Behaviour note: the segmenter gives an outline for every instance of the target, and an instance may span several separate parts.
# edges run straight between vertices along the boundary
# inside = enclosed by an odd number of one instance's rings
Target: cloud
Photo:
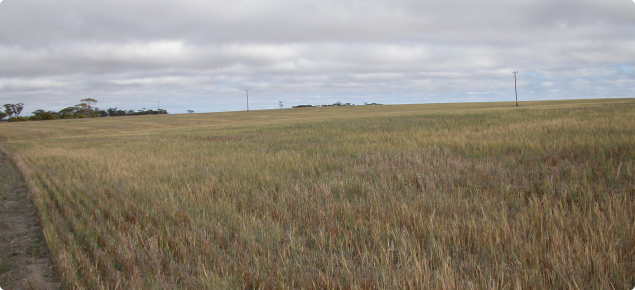
[[[161,76],[157,77],[131,78],[109,80],[105,82],[108,83],[120,86],[150,86],[175,87],[198,86],[203,85],[206,79],[202,78],[187,77],[181,76],[182,77],[168,76]]]
[[[55,89],[64,87],[67,83],[52,80],[48,79],[11,79],[0,82],[1,89],[9,91],[19,91],[23,92],[28,91],[38,91]]]
[[[635,64],[635,7],[629,0],[537,0],[427,1],[405,0],[384,1],[330,0],[319,1],[189,0],[176,2],[140,0],[134,1],[26,0],[2,2],[0,13],[0,102],[17,102],[28,99],[36,107],[66,107],[87,96],[100,99],[100,106],[130,106],[147,107],[148,100],[162,100],[176,112],[183,112],[196,102],[200,110],[211,111],[241,109],[243,89],[252,89],[255,108],[275,108],[279,99],[286,102],[321,103],[351,100],[388,103],[503,100],[510,92],[511,71],[519,70],[519,87],[527,99],[626,96],[634,88],[632,71]]]

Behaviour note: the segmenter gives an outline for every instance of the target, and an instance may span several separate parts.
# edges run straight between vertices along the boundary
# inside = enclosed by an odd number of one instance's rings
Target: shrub
[[[52,112],[46,112],[40,115],[42,121],[43,120],[55,120],[59,118],[59,115],[51,113]]]
[[[25,121],[29,121],[29,118],[20,116],[16,116],[18,117],[12,117],[6,120],[9,122],[16,122]]]
[[[87,116],[83,114],[78,114],[77,113],[76,118],[87,118]]]
[[[39,109],[32,112],[32,116],[28,118],[31,120],[54,120],[59,118],[59,114],[57,112],[53,111],[45,111],[41,109]]]

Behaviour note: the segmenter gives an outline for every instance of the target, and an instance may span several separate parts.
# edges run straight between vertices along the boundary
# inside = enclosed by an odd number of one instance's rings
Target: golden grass
[[[246,112],[134,117],[0,124],[0,141],[27,177],[53,257],[67,289],[152,289],[156,288],[221,289],[404,289],[631,289],[635,281],[635,100],[629,99],[524,103],[519,109],[511,103],[489,103],[294,109]]]

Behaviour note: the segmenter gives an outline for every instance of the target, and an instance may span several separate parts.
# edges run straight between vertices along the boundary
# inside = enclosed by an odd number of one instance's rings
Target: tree
[[[100,108],[95,108],[95,112],[97,116],[102,117],[108,117],[109,115],[107,111],[99,109]]]
[[[0,121],[2,121],[7,115],[5,112],[0,112]]]
[[[24,104],[22,103],[16,103],[18,104],[14,104],[14,111],[15,111],[17,116],[19,116],[24,107]]]
[[[59,118],[60,116],[57,112],[53,111],[45,111],[41,109],[39,109],[32,112],[33,117],[32,115],[29,120],[54,120]]]
[[[80,113],[86,116],[91,117],[97,117],[96,109],[95,106],[98,101],[92,98],[87,98],[80,100],[81,103],[74,106],[78,109],[78,113]]]
[[[117,107],[113,107],[115,108],[110,108],[106,109],[106,111],[108,114],[108,115],[112,117],[113,116],[117,116]]]
[[[5,112],[9,117],[12,117],[14,115],[19,116],[24,107],[24,104],[22,103],[19,103],[15,104],[4,104]]]
[[[13,116],[14,113],[13,109],[13,105],[11,104],[4,104],[3,107],[4,105],[6,115],[10,117],[9,118]]]
[[[75,107],[68,107],[61,110],[57,113],[65,119],[74,118],[77,112],[77,108]]]
[[[76,114],[75,115],[81,114],[85,116],[90,116],[92,111],[88,103],[82,103],[75,105],[76,110]]]
[[[80,100],[80,102],[85,103],[90,111],[94,111],[94,108],[96,104],[98,101],[92,98],[87,98]]]

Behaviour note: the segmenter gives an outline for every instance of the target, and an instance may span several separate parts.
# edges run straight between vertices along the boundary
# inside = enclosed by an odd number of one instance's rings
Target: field
[[[633,289],[635,278],[635,99],[524,102],[518,109],[511,103],[439,104],[424,105],[334,107],[222,113],[102,118],[0,124],[0,145],[22,171],[33,197],[48,245],[65,289]]]

